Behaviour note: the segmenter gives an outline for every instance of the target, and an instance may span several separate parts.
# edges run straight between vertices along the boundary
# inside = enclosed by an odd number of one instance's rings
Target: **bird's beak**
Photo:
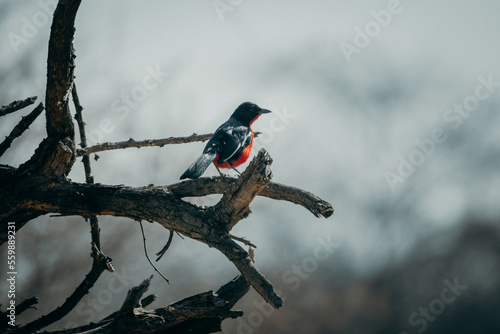
[[[261,109],[259,113],[262,114],[271,113],[271,111],[267,109]]]

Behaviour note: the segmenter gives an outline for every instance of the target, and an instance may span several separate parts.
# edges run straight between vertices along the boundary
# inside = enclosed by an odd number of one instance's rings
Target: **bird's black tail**
[[[182,174],[180,178],[181,180],[186,178],[195,179],[199,178],[204,172],[215,158],[217,156],[217,152],[206,152],[201,155],[197,160],[193,162],[189,168]]]

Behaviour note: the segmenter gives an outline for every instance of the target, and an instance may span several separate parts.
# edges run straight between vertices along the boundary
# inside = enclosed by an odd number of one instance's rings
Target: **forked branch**
[[[315,216],[329,218],[334,212],[332,205],[313,194],[302,189],[273,182],[271,182],[257,194],[260,196],[266,197],[271,199],[288,201],[302,206],[311,212]],[[181,198],[186,197],[199,197],[214,194],[223,194],[229,189],[235,186],[236,178],[226,176],[222,177],[216,176],[215,177],[203,178],[192,180],[187,180],[177,183],[168,186],[168,189],[177,196]]]

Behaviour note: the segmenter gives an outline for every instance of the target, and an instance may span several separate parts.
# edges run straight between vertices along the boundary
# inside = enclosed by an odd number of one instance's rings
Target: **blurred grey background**
[[[272,155],[274,181],[307,189],[333,204],[335,215],[328,219],[317,219],[301,207],[258,197],[252,204],[252,215],[235,226],[234,234],[246,237],[257,245],[256,264],[286,299],[283,308],[274,311],[252,290],[236,306],[246,312],[241,319],[224,321],[223,333],[498,333],[500,329],[500,230],[499,118],[500,94],[500,2],[492,0],[478,1],[297,1],[228,0],[182,1],[109,1],[83,1],[76,19],[76,80],[90,142],[150,139],[213,132],[241,102],[249,100],[274,111],[254,124],[254,130],[265,133],[256,141],[254,153],[263,147]],[[62,303],[91,268],[89,224],[79,217],[52,218],[45,216],[31,222],[18,233],[18,302],[35,295],[40,298],[39,309],[26,311],[18,321],[34,320]],[[0,105],[35,95],[44,102],[48,37],[55,1],[1,1],[0,6]],[[99,320],[119,308],[128,289],[155,273],[145,259],[139,225],[127,219],[100,217],[102,250],[112,258],[118,274],[104,273],[93,290],[69,316],[48,329],[60,329]],[[156,274],[149,292],[159,296],[153,308],[226,284],[238,271],[221,254],[203,244],[176,236],[168,252],[158,265],[171,282],[169,286]],[[102,184],[163,185],[173,184],[204,147],[203,142],[180,145],[102,152],[92,164],[94,179]],[[40,117],[1,159],[0,163],[17,166],[29,158],[45,134],[44,117]],[[159,224],[145,224],[150,255],[161,249],[169,235]],[[6,136],[32,107],[1,118],[0,137]],[[73,181],[85,181],[80,158],[70,176]],[[208,205],[218,198],[196,199],[197,204]],[[0,301],[5,305],[8,296],[3,292]],[[217,175],[211,166],[205,175]],[[5,244],[0,250],[4,260]]]

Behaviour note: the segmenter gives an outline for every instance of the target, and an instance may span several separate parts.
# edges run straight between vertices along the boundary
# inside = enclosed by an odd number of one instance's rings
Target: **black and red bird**
[[[266,109],[263,109],[251,102],[244,102],[235,110],[228,120],[217,129],[205,147],[202,154],[182,175],[180,179],[190,178],[195,179],[200,177],[212,162],[213,162],[217,169],[222,168],[230,168],[234,169],[239,173],[235,168],[245,162],[249,157],[253,143],[254,135],[251,126],[253,122],[263,114],[272,112]]]

